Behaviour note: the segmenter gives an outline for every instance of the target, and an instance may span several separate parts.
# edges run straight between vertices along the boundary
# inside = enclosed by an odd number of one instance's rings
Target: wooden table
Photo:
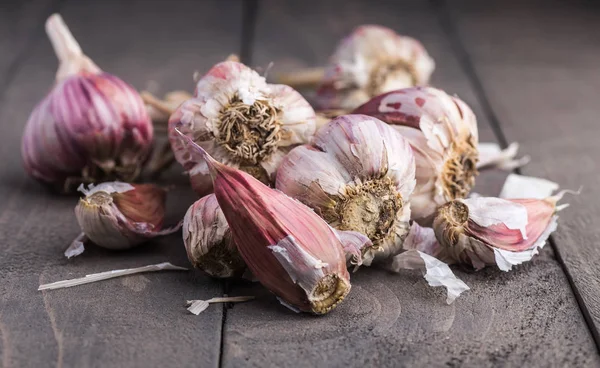
[[[0,4],[0,259],[0,354],[3,367],[170,366],[228,367],[251,366],[263,367],[464,366],[598,366],[600,311],[600,175],[597,167],[600,157],[598,110],[600,103],[600,8],[592,2],[524,1],[279,1],[77,1],[39,0]],[[417,271],[392,274],[371,268],[352,275],[353,291],[336,311],[324,317],[298,315],[280,306],[276,299],[257,284],[211,280],[197,271],[145,274],[62,290],[38,292],[38,284],[108,270],[168,261],[188,266],[180,235],[175,234],[129,252],[109,252],[92,246],[76,259],[66,260],[61,253],[79,230],[72,211],[77,198],[52,195],[23,173],[19,141],[29,112],[51,87],[57,63],[43,31],[43,22],[52,11],[61,13],[89,56],[104,69],[119,76],[141,89],[158,85],[158,91],[193,89],[192,72],[202,72],[231,53],[240,53],[248,64],[264,68],[273,60],[273,72],[324,64],[338,39],[360,24],[379,23],[420,39],[438,64],[431,83],[466,100],[477,113],[482,141],[519,142],[533,160],[522,172],[554,180],[567,188],[585,187],[582,196],[568,198],[572,207],[561,213],[560,227],[540,256],[507,274],[491,268],[478,273],[455,272],[472,287],[451,306],[445,304],[442,290],[429,288]],[[257,295],[256,301],[235,305],[213,305],[199,317],[188,314],[183,306],[186,299],[205,299],[222,295]],[[178,185],[169,204],[171,220],[180,218],[194,198],[176,167],[167,178]],[[496,196],[506,174],[490,171],[478,177],[477,192]]]

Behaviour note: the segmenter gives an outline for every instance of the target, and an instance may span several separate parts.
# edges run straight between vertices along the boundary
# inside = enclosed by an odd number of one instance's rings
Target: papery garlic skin
[[[349,274],[346,268],[346,259],[340,239],[328,225],[308,207],[278,191],[268,187],[247,173],[221,164],[212,158],[190,139],[182,134],[182,142],[187,148],[194,159],[207,161],[214,183],[215,195],[229,225],[239,251],[252,273],[262,284],[279,297],[283,304],[295,310],[323,314],[328,313],[340,303],[350,290]]]
[[[451,96],[440,90],[430,87],[413,87],[387,93],[376,97],[353,111],[375,117],[391,125],[407,139],[409,140],[415,155],[417,186],[411,198],[412,219],[428,224],[437,207],[453,199],[465,198],[474,185],[477,174],[478,150],[478,134],[476,117],[470,108],[459,98]]]
[[[234,61],[226,61],[217,64],[204,76],[199,80],[193,97],[182,104],[169,119],[170,140],[176,158],[190,174],[193,189],[201,195],[210,193],[212,186],[208,168],[206,162],[193,162],[173,129],[178,125],[181,132],[190,137],[218,161],[227,165],[249,173],[264,183],[271,183],[273,175],[283,157],[293,146],[307,142],[315,132],[315,114],[313,109],[299,93],[290,87],[283,85],[267,84],[264,78],[245,65]]]
[[[364,25],[357,28],[339,44],[336,51],[332,57],[323,82],[317,93],[319,105],[323,109],[353,109],[366,102],[371,98],[380,94],[397,89],[427,84],[435,66],[434,62],[420,42],[410,37],[399,35],[389,28],[375,25]]]
[[[117,182],[108,182],[96,186],[90,185],[89,190],[80,185],[80,191],[86,195],[81,199],[75,209],[75,214],[80,227],[86,237],[100,247],[119,250],[126,249],[136,246],[154,237],[169,234],[178,230],[179,226],[172,228],[161,230],[165,214],[166,190],[150,184],[132,184]]]
[[[515,265],[530,260],[545,244],[547,239],[557,226],[557,202],[563,195],[559,194],[545,199],[506,199],[482,197],[454,200],[440,207],[436,214],[433,224],[434,231],[444,257],[447,257],[455,262],[470,265],[477,270],[489,265],[497,265],[502,271],[508,271]]]
[[[363,249],[363,263],[368,266],[373,260],[384,259],[400,251],[404,237],[408,231],[411,209],[410,200],[415,184],[415,166],[413,153],[408,142],[390,126],[374,118],[362,115],[345,115],[334,119],[318,131],[310,145],[297,146],[283,160],[277,174],[276,188],[311,207],[332,226],[339,230],[356,231],[364,234],[373,242],[373,246]]]
[[[93,182],[118,179],[128,181],[136,179],[141,170],[141,166],[150,154],[153,135],[153,127],[140,96],[134,88],[113,75],[103,72],[85,56],[60,19],[54,15],[48,19],[47,29],[61,63],[57,76],[57,82],[50,93],[36,106],[29,118],[23,134],[21,150],[25,168],[32,177],[66,191],[73,189],[73,184],[82,182]]]
[[[224,278],[240,276],[245,272],[246,266],[237,249],[227,222],[214,194],[209,194],[194,203],[188,210],[184,218],[182,230],[182,235],[188,258],[194,267],[201,269],[208,274],[214,277]]]

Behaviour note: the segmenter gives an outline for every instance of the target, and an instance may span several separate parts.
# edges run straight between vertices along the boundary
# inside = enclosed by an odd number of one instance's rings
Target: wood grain
[[[82,276],[89,273],[168,261],[181,266],[189,266],[180,234],[175,234],[126,252],[109,252],[90,245],[84,254],[72,260],[66,260],[62,253],[79,231],[73,212],[78,197],[55,196],[26,176],[21,166],[20,141],[23,128],[31,110],[52,85],[57,63],[41,26],[4,97],[0,111],[0,153],[3,163],[0,167],[0,292],[0,360],[4,367],[56,367],[118,366],[122,367],[183,366],[214,367],[218,365],[221,339],[222,305],[213,305],[200,316],[190,315],[185,308],[185,299],[206,299],[223,294],[223,284],[194,272],[170,272],[139,275],[62,290],[38,292],[38,284]],[[162,2],[156,1],[71,1],[62,5],[61,13],[87,54],[104,69],[121,77],[138,88],[145,88],[149,80],[157,81],[161,93],[175,88],[193,89],[192,73],[196,70],[205,71],[215,62],[239,49],[240,28],[237,22],[223,19],[241,19],[241,1],[231,1],[224,5],[218,1],[193,2],[181,1]],[[180,170],[174,170],[172,178],[179,185],[169,194],[169,221],[173,223],[180,219],[195,198]],[[38,14],[28,14],[32,17],[39,23]]]
[[[526,174],[544,177],[559,183],[562,187],[576,189],[583,185],[583,195],[565,198],[564,202],[571,203],[571,207],[562,212],[559,228],[554,237],[555,242],[568,273],[580,298],[582,309],[587,314],[599,345],[600,315],[600,251],[597,247],[600,237],[597,221],[600,215],[598,160],[600,153],[598,138],[600,131],[597,115],[600,80],[597,64],[600,53],[600,9],[596,3],[579,1],[567,4],[560,2],[537,2],[485,9],[468,2],[456,4],[451,13],[459,27],[459,32],[484,87],[486,93],[508,139],[518,139],[532,157],[532,162],[522,170]]]
[[[270,366],[308,367],[320,365],[356,367],[367,366],[545,366],[580,366],[600,363],[592,340],[565,276],[548,246],[534,261],[506,274],[492,268],[479,273],[456,272],[472,288],[450,306],[444,304],[443,290],[429,288],[418,272],[405,272],[398,275],[374,269],[364,269],[352,275],[353,290],[340,308],[323,318],[295,314],[280,306],[276,299],[258,285],[234,284],[231,290],[236,293],[256,293],[260,296],[256,302],[238,305],[228,310],[224,333],[223,366]],[[382,24],[421,40],[437,62],[433,84],[459,96],[472,106],[479,119],[482,142],[496,139],[480,103],[460,65],[433,7],[424,2],[358,1],[321,2],[313,1],[296,2],[262,1],[253,59],[260,67],[274,61],[273,73],[301,66],[316,66],[324,64],[337,41],[359,24],[370,23]],[[477,191],[489,195],[498,194],[505,174],[493,171],[479,176]],[[528,151],[536,150],[534,144]]]

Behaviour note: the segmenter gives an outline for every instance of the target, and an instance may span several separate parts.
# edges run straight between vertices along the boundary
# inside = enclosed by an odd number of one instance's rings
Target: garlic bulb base
[[[312,309],[312,312],[316,314],[326,314],[336,307],[343,300],[350,290],[350,284],[344,279],[335,274],[330,274],[320,279],[308,298]]]
[[[475,178],[478,174],[477,166],[478,160],[478,151],[476,147],[477,144],[472,135],[466,139],[453,142],[447,159],[440,174],[444,192],[447,198],[466,198],[475,183]]]

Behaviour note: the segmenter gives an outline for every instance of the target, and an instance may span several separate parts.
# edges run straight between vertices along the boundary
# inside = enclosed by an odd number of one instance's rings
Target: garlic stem
[[[292,72],[286,73],[281,73],[276,75],[274,79],[277,83],[284,84],[290,86],[294,88],[309,88],[314,87],[321,83],[324,77],[325,73],[325,69],[322,67],[317,67],[313,68],[309,68]]]
[[[60,62],[65,62],[74,57],[78,57],[83,55],[83,53],[80,46],[70,31],[62,18],[59,14],[53,14],[48,19],[46,23],[46,31],[56,54]]]
[[[79,73],[83,71],[96,74],[102,71],[93,61],[83,54],[80,46],[59,14],[52,14],[46,22],[46,32],[51,42],[56,55],[60,63],[56,78],[58,82],[68,77]]]
[[[182,271],[186,271],[189,269],[183,267],[175,266],[168,262],[151,265],[135,268],[114,270],[98,273],[86,275],[85,277],[74,279],[60,281],[48,284],[43,284],[39,286],[38,291],[43,290],[47,290],[71,287],[114,278],[138,273],[162,271],[167,270]]]

